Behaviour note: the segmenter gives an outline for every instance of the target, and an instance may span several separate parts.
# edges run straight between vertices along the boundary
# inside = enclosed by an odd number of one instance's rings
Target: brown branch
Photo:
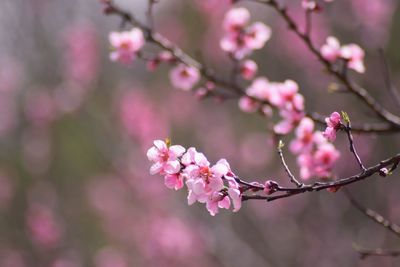
[[[352,176],[329,182],[316,182],[312,184],[306,185],[304,183],[302,187],[292,188],[278,187],[277,191],[281,192],[285,192],[278,195],[273,196],[253,195],[244,195],[242,198],[243,201],[253,199],[269,201],[273,201],[278,199],[290,197],[301,193],[312,192],[318,191],[330,188],[336,189],[353,183],[359,182],[367,178],[372,176],[377,173],[383,168],[391,165],[396,164],[400,161],[400,153],[392,157],[382,161],[374,166],[368,168],[363,172]]]
[[[328,72],[334,76],[345,85],[346,88],[360,99],[376,113],[376,115],[392,125],[392,126],[396,128],[400,128],[400,117],[395,115],[387,110],[377,102],[377,100],[369,94],[367,90],[357,85],[350,80],[347,75],[343,74],[340,70],[336,70],[333,64],[324,58],[320,52],[315,46],[307,32],[305,33],[301,32],[297,24],[294,20],[288,13],[286,7],[282,6],[275,0],[249,0],[255,2],[256,2],[270,6],[278,12],[280,16],[284,19],[288,26],[290,30],[294,32],[303,42],[307,47],[311,53],[315,55],[320,62],[324,65]]]
[[[359,254],[361,259],[364,259],[370,256],[379,256],[396,257],[400,256],[400,250],[380,249],[382,248],[374,249],[368,249],[362,248],[356,244],[353,245],[355,252],[356,250]]]
[[[350,151],[354,156],[360,168],[363,172],[367,170],[366,169],[362,162],[360,157],[357,152],[354,143],[354,138],[353,138],[350,119],[347,117],[346,120],[346,124],[348,125],[340,125],[342,126],[341,128],[346,132],[348,139],[349,143],[349,147]],[[347,116],[347,114],[345,115]]]

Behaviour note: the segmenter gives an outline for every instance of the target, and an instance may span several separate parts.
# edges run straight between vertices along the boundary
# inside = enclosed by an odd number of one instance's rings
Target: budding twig
[[[350,150],[356,159],[356,160],[359,165],[360,169],[364,172],[366,171],[366,169],[363,164],[360,157],[357,152],[354,143],[354,139],[351,132],[351,122],[346,112],[342,112],[342,117],[344,118],[346,125],[343,125],[342,123],[342,127],[346,133],[348,138],[350,149]]]
[[[354,250],[358,252],[360,256],[361,259],[364,259],[370,256],[381,256],[396,257],[400,256],[400,250],[396,250],[382,249],[381,248],[375,249],[369,249],[361,248],[359,245],[355,244],[353,246]]]

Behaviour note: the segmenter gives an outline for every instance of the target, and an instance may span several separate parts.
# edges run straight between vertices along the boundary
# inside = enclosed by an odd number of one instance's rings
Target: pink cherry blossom
[[[355,44],[350,44],[342,46],[341,51],[341,55],[344,59],[348,60],[348,68],[355,70],[356,72],[363,73],[365,72],[365,66],[363,61],[364,59],[365,53],[361,47]]]
[[[240,63],[240,72],[243,78],[247,80],[249,80],[253,79],[257,71],[258,67],[256,63],[252,60],[246,60]]]
[[[334,112],[330,115],[331,116],[325,119],[325,120],[327,124],[327,127],[323,133],[323,136],[327,139],[332,142],[335,141],[336,137],[336,133],[339,129],[341,125],[341,117],[339,113],[338,112]]]
[[[200,75],[199,70],[195,68],[184,64],[180,64],[174,68],[170,71],[170,80],[172,84],[175,88],[181,89],[187,91],[193,88],[193,87],[200,79]]]
[[[260,106],[260,103],[256,100],[247,96],[246,96],[239,98],[239,107],[242,111],[252,113],[250,112],[254,112],[258,110]]]
[[[322,56],[328,61],[334,63],[337,59],[341,58],[347,61],[347,67],[356,71],[356,72],[363,73],[365,72],[364,58],[365,54],[364,50],[360,46],[356,44],[349,44],[341,46],[337,38],[331,36],[327,38],[326,43],[322,46],[320,51]]]
[[[227,12],[224,18],[223,22],[223,26],[224,30],[229,31],[236,31],[240,29],[245,26],[248,22],[250,18],[250,14],[249,12],[246,8],[240,7],[238,8],[234,8]]]
[[[276,92],[276,91],[267,78],[263,77],[260,77],[255,79],[252,83],[246,90],[247,95],[254,97],[262,101],[270,101],[273,96]]]
[[[306,117],[301,120],[301,121],[296,129],[295,133],[296,137],[290,144],[290,149],[292,153],[297,154],[301,152],[303,153],[309,151],[312,147],[313,143],[314,131],[314,123],[310,118]]]
[[[340,44],[337,38],[332,36],[331,36],[327,38],[326,43],[321,48],[321,53],[324,58],[329,61],[332,62],[336,61],[338,57],[339,57],[341,53],[340,48],[341,50]]]
[[[188,192],[187,199],[189,206],[197,202],[206,204],[206,208],[212,216],[218,213],[219,208],[229,209],[232,201],[233,205],[233,211],[236,212],[241,208],[241,190],[240,186],[235,179],[235,175],[232,171],[228,162],[224,159],[220,159],[215,165],[211,166],[204,154],[199,152],[194,147],[190,147],[184,154],[185,149],[183,147],[179,149],[173,148],[178,146],[172,146],[168,147],[164,141],[156,140],[153,147],[148,150],[148,159],[155,162],[151,168],[151,173],[156,173],[165,174],[164,179],[165,185],[169,188],[177,190],[182,188],[186,184]],[[174,169],[173,161],[178,161],[179,168]],[[172,164],[172,167],[167,166]]]
[[[334,165],[334,164],[340,156],[340,152],[336,150],[336,149],[332,144],[328,143],[325,144],[320,146],[319,146],[317,151],[315,153],[314,158],[314,162],[315,174],[320,177],[325,177],[329,175],[331,170]]]
[[[271,36],[271,29],[266,25],[260,22],[256,22],[249,26],[247,26],[250,16],[250,14],[246,8],[234,8],[227,13],[223,22],[223,27],[225,32],[220,42],[221,49],[229,53],[239,60],[250,54],[254,50],[261,49],[270,38]]]
[[[154,140],[154,146],[150,148],[147,152],[147,156],[149,160],[154,162],[150,169],[150,174],[154,175],[158,173],[163,174],[175,174],[179,172],[181,168],[180,161],[179,163],[178,157],[182,156],[186,149],[179,145],[176,145],[168,147],[164,141],[160,140]]]
[[[257,22],[253,24],[246,30],[246,32],[244,36],[244,42],[246,47],[252,50],[254,50],[261,49],[270,38],[272,33],[270,27],[260,22]]]
[[[118,32],[111,32],[109,36],[109,40],[111,45],[114,50],[110,55],[110,59],[113,61],[117,61],[122,63],[127,64],[131,63],[132,61],[143,46],[145,42],[142,30],[138,28],[134,28],[130,31]]]
[[[182,188],[184,184],[183,179],[184,181],[184,178],[182,174],[166,174],[164,178],[164,182],[167,188],[178,190]]]
[[[231,199],[232,199],[232,203],[234,207],[233,212],[236,212],[240,210],[242,202],[241,199],[241,193],[239,189],[231,188],[228,189],[228,194]]]
[[[209,212],[211,216],[215,216],[218,212],[219,208],[229,209],[231,204],[230,198],[225,195],[225,194],[218,192],[213,192],[209,197],[207,200],[206,205],[206,207]]]

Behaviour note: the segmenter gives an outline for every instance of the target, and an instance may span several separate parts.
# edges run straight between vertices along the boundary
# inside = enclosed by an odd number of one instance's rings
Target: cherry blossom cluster
[[[237,8],[232,8],[225,16],[223,22],[224,35],[220,42],[220,45],[223,50],[231,54],[235,59],[242,59],[250,54],[254,50],[261,49],[270,38],[271,36],[271,29],[266,25],[260,22],[256,22],[248,26],[250,18],[250,12],[246,9],[242,7]]]
[[[304,116],[304,97],[299,92],[299,88],[297,83],[291,80],[287,80],[283,82],[270,82],[266,77],[260,77],[255,79],[252,83],[246,90],[246,95],[239,100],[239,107],[246,112],[253,112],[260,109],[267,115],[271,115],[271,107],[278,109],[282,120],[274,126],[275,133],[284,135],[292,131],[294,128]]]
[[[231,171],[229,163],[224,159],[219,160],[216,164],[212,166],[203,153],[197,152],[193,146],[187,150],[183,147],[179,145],[170,145],[170,141],[154,140],[154,146],[149,149],[147,153],[148,159],[154,163],[149,170],[152,175],[157,174],[163,175],[165,184],[168,188],[178,190],[183,188],[185,183],[188,190],[188,204],[191,205],[196,202],[205,203],[207,209],[212,216],[218,213],[219,208],[229,209],[232,201],[234,213],[241,208],[241,193],[239,184],[236,182],[234,173]]]
[[[289,133],[295,128],[295,139],[291,142],[290,147],[291,152],[297,156],[297,162],[300,168],[300,177],[303,179],[308,179],[313,176],[320,177],[329,177],[334,164],[338,159],[340,154],[333,145],[327,141],[335,141],[336,133],[340,126],[340,115],[336,112],[326,119],[327,127],[324,133],[315,130],[314,122],[309,118],[304,116],[304,98],[299,92],[298,84],[290,79],[282,83],[278,82],[271,82],[263,77],[254,80],[250,87],[246,90],[247,96],[242,97],[239,101],[239,105],[241,109],[247,112],[251,112],[261,109],[266,115],[270,115],[272,110],[271,107],[278,109],[283,120],[278,123],[274,126],[275,133],[284,135]]]
[[[346,62],[346,67],[355,71],[359,73],[364,73],[365,71],[364,59],[365,53],[359,45],[355,44],[349,44],[341,46],[339,41],[336,37],[330,36],[326,39],[326,43],[322,46],[320,51],[323,58],[332,63],[337,62],[339,58]]]
[[[325,137],[325,133],[319,131],[315,131],[315,126],[313,121],[307,117],[303,117],[295,131],[295,139],[291,141],[290,146],[291,152],[297,155],[297,162],[300,169],[300,177],[305,180],[306,180],[314,176],[315,177],[325,178],[331,176],[331,172],[335,162],[339,159],[340,153]],[[331,132],[336,131],[336,127],[332,124],[328,124],[327,130],[333,127],[334,131],[326,130],[325,132],[333,133]]]

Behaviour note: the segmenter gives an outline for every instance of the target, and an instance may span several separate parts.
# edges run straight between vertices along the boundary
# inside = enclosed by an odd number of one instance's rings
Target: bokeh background
[[[352,247],[354,243],[366,248],[400,248],[400,240],[355,210],[340,191],[335,194],[324,192],[305,194],[271,203],[247,201],[238,214],[223,210],[215,217],[211,217],[203,205],[187,206],[186,192],[169,190],[163,184],[163,178],[148,174],[149,164],[145,155],[153,140],[171,136],[174,143],[195,147],[206,154],[212,163],[226,157],[235,172],[248,181],[274,179],[285,185],[288,180],[280,166],[270,128],[273,122],[255,114],[244,114],[238,109],[236,101],[198,100],[193,94],[173,89],[168,80],[168,68],[164,66],[153,72],[147,72],[145,62],[139,61],[127,67],[109,61],[108,32],[120,28],[120,18],[104,16],[99,1],[69,0],[1,0],[0,5],[0,267],[44,267],[213,266],[400,266],[400,258],[370,257],[362,261]],[[366,51],[367,74],[353,77],[393,112],[400,113],[384,84],[382,58],[378,50],[383,49],[392,73],[392,82],[400,86],[400,2],[396,0],[350,0],[334,2],[313,19],[313,38],[320,47],[328,35],[335,35],[344,43],[359,43]],[[272,27],[273,35],[265,48],[252,56],[259,64],[259,73],[274,81],[293,79],[298,82],[305,97],[308,110],[328,114],[334,110],[347,110],[353,122],[376,121],[374,115],[352,95],[344,93],[329,93],[328,88],[334,81],[271,9],[252,3],[242,3],[252,11],[254,21],[261,20]],[[229,58],[222,53],[218,45],[223,15],[229,8],[227,0],[160,0],[156,7],[156,29],[181,46],[192,55],[216,69],[222,77],[228,77],[231,68]],[[363,204],[400,223],[399,174],[385,178],[373,178],[349,187],[354,196]],[[388,134],[383,136],[369,135],[365,136],[355,135],[357,146],[364,163],[369,166],[400,151],[400,135]],[[342,155],[335,171],[340,178],[357,172],[357,165],[347,149],[346,137],[340,136],[336,144]],[[116,3],[128,9],[143,21],[147,0],[117,0]],[[287,1],[291,13],[302,26],[304,21],[300,0]],[[298,171],[294,158],[286,152],[293,173]]]

